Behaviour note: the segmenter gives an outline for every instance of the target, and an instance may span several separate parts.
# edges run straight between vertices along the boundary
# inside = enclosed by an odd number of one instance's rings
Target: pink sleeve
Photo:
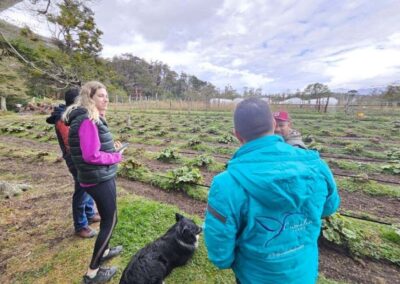
[[[88,164],[103,165],[111,165],[119,162],[122,160],[122,156],[119,152],[109,153],[100,150],[101,146],[99,137],[98,133],[98,129],[94,122],[89,119],[85,119],[82,123],[79,129],[80,148],[81,148],[83,160]]]

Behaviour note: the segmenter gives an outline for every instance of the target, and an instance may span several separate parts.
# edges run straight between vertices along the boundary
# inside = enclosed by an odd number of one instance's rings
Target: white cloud
[[[325,72],[331,79],[328,84],[333,87],[344,87],[378,77],[384,74],[389,77],[394,74],[398,74],[400,66],[400,49],[382,49],[375,47],[366,47],[347,52],[343,54],[329,58],[327,59],[335,61],[326,67]]]
[[[319,0],[298,1],[294,0],[271,1],[259,0],[230,0],[218,1],[210,0],[172,1],[140,0],[126,0],[110,1],[103,0],[94,2],[96,21],[104,34],[102,41],[104,47],[103,55],[108,57],[128,52],[148,60],[160,60],[172,67],[178,73],[182,71],[211,82],[221,88],[229,84],[240,91],[244,86],[259,87],[272,92],[300,88],[315,82],[327,83],[333,86],[367,87],[376,84],[385,84],[394,80],[399,63],[400,23],[398,19],[400,8],[397,0],[368,1],[360,0],[339,1]]]

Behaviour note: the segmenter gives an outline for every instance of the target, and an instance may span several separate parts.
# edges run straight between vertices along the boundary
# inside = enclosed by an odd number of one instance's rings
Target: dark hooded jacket
[[[54,108],[54,110],[51,114],[46,120],[46,122],[50,124],[55,125],[55,129],[59,145],[62,151],[63,157],[70,171],[74,169],[74,167],[69,149],[68,141],[67,139],[63,139],[63,136],[68,138],[68,128],[61,119],[62,116],[66,108],[67,107],[63,104],[58,105],[60,106]]]

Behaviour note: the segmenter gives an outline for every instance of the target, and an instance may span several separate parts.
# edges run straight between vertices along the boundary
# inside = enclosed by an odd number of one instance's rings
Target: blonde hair
[[[95,94],[98,89],[106,89],[106,87],[101,83],[97,81],[89,81],[82,86],[79,96],[76,98],[75,103],[68,107],[64,113],[62,119],[65,121],[69,120],[69,116],[72,110],[79,108],[84,108],[87,110],[89,119],[96,122],[99,122],[100,118],[99,112],[95,105],[94,101],[92,98]]]

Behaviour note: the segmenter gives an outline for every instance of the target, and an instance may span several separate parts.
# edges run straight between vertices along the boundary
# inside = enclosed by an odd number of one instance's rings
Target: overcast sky
[[[348,89],[381,86],[400,80],[400,0],[365,0],[361,1],[341,0],[334,1],[326,0],[193,0],[120,0],[112,1],[96,0],[92,6],[98,26],[104,33],[101,41],[104,47],[102,55],[108,57],[124,53],[131,53],[150,61],[158,60],[167,64],[178,73],[183,72],[195,75],[201,79],[209,81],[222,89],[229,84],[241,92],[244,86],[257,88],[261,87],[265,93],[301,89],[310,83],[318,82],[327,84],[331,89],[344,88]],[[37,29],[42,29],[39,24],[33,23],[29,14],[20,9],[12,8],[0,13],[0,18],[20,24],[27,21]]]

